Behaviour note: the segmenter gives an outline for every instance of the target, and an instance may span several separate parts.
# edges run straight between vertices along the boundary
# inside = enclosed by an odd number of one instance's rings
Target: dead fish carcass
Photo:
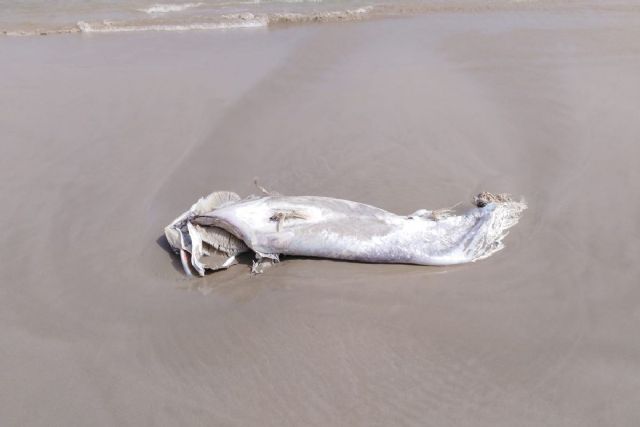
[[[292,255],[328,258],[375,263],[399,263],[425,265],[448,265],[472,262],[485,258],[504,247],[503,240],[509,229],[518,222],[526,205],[524,201],[515,201],[505,194],[481,193],[475,197],[473,206],[460,213],[447,209],[433,210],[421,209],[409,215],[399,215],[365,204],[347,200],[315,196],[284,196],[265,192],[263,195],[243,198],[232,192],[215,192],[199,200],[187,211],[165,228],[165,235],[171,247],[180,255],[185,273],[192,276],[192,270],[203,276],[206,270],[225,269],[237,263],[236,257],[243,252],[254,251],[256,259],[252,271],[258,273],[267,265],[278,262],[281,255]]]

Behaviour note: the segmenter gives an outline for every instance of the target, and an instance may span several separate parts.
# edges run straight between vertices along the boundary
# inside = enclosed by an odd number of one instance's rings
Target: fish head
[[[273,210],[269,207],[269,199],[272,197],[258,197],[254,198],[250,198],[231,203],[198,216],[193,219],[194,222],[203,226],[213,226],[222,228],[244,241],[250,246],[256,240],[256,236],[274,230]]]

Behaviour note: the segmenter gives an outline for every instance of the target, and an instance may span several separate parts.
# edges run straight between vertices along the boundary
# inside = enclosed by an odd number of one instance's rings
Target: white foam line
[[[191,24],[159,25],[124,26],[104,25],[95,25],[81,21],[77,23],[78,27],[82,33],[107,33],[130,32],[155,31],[179,31],[202,30],[230,29],[239,28],[248,28],[265,27],[267,23],[260,20],[255,20],[251,21],[246,21],[235,23],[207,23]]]
[[[149,14],[163,14],[171,12],[177,12],[192,8],[199,7],[204,3],[185,3],[183,4],[155,4],[145,9],[137,9],[140,11]]]

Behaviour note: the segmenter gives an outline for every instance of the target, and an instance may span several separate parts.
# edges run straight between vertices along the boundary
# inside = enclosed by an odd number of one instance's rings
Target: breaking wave
[[[180,32],[198,30],[218,30],[248,28],[257,28],[289,24],[300,24],[314,22],[330,22],[351,21],[363,19],[372,11],[374,7],[364,7],[353,9],[307,13],[284,13],[254,14],[249,12],[223,15],[206,20],[171,20],[167,19],[159,20],[154,18],[132,21],[79,21],[73,26],[45,29],[37,29],[17,31],[4,31],[3,35],[16,36],[43,35],[73,33],[117,33],[155,31],[176,31]]]
[[[172,31],[176,32],[252,28],[312,23],[356,21],[382,17],[444,12],[458,12],[468,10],[510,10],[514,8],[536,7],[541,2],[537,0],[497,0],[488,2],[484,0],[436,1],[415,1],[392,3],[381,0],[353,1],[360,6],[347,9],[331,10],[329,5],[334,3],[321,0],[282,0],[271,2],[256,0],[232,0],[212,3],[208,0],[198,2],[180,3],[155,3],[144,9],[129,9],[130,15],[124,17],[121,11],[114,14],[118,19],[97,19],[90,17],[65,24],[50,23],[47,27],[41,27],[36,24],[21,24],[15,22],[16,28],[0,28],[0,35],[15,36],[23,36],[77,33],[115,33],[157,31]],[[282,7],[283,3],[309,4],[301,6]],[[140,19],[141,11],[147,16]]]
[[[183,4],[155,4],[145,9],[137,9],[140,11],[152,15],[169,13],[170,12],[176,12],[183,11],[187,9],[195,8],[203,5],[203,3],[187,3]]]
[[[156,31],[180,31],[203,30],[215,30],[226,29],[263,27],[268,24],[259,20],[247,20],[239,22],[211,22],[180,24],[165,24],[137,25],[133,24],[121,25],[106,22],[100,23],[89,23],[81,21],[77,24],[79,32],[86,33],[108,33],[131,32]]]
[[[351,10],[333,11],[312,14],[292,13],[275,13],[268,16],[268,23],[272,25],[276,24],[318,22],[331,22],[357,20],[362,19],[373,10],[373,7],[369,6]]]

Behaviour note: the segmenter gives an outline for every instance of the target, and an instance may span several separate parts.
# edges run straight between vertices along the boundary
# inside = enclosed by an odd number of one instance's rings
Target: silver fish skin
[[[426,265],[449,265],[471,262],[488,257],[503,247],[503,240],[510,228],[517,223],[526,206],[524,202],[507,201],[483,203],[482,207],[472,207],[460,215],[450,214],[439,215],[438,211],[420,210],[410,215],[399,215],[365,204],[347,200],[313,196],[253,196],[190,218],[194,223],[204,227],[220,227],[241,240],[260,257],[276,258],[279,254],[329,258],[376,263],[400,263]]]

